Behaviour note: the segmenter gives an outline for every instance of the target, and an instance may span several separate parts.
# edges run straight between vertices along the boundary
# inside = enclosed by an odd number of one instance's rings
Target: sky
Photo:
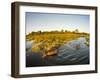
[[[26,12],[25,15],[25,20],[26,34],[27,34],[33,31],[41,31],[39,30],[44,31],[52,31],[56,30],[61,31],[62,29],[64,30],[75,31],[73,30],[77,29],[81,32],[85,32],[89,33],[89,29],[90,23],[89,25],[90,21],[90,16],[88,15],[71,14],[67,14],[53,13],[40,13],[30,12]]]

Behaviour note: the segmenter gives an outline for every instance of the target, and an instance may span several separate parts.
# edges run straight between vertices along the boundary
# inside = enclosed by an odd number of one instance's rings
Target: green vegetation
[[[85,39],[86,39],[86,43],[85,43],[88,47],[90,44],[89,43],[90,41],[89,36],[86,36]]]
[[[58,48],[66,43],[67,43],[72,40],[74,40],[81,37],[85,37],[87,41],[85,44],[88,46],[89,46],[89,34],[87,33],[79,33],[77,29],[76,30],[72,32],[68,31],[64,30],[66,31],[63,30],[59,31],[55,31],[47,32],[49,31],[41,32],[42,31],[34,32],[29,33],[31,34],[26,35],[26,40],[30,40],[29,41],[33,40],[35,44],[32,46],[32,51],[37,52],[44,51],[45,52],[50,50],[54,48]]]

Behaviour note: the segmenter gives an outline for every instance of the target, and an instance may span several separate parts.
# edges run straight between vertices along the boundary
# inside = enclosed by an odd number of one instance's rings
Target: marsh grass
[[[32,49],[33,52],[42,52],[46,54],[49,54],[50,56],[49,51],[51,51],[53,55],[53,51],[53,50],[57,49],[61,46],[68,43],[70,41],[77,39],[81,37],[85,37],[86,41],[85,45],[86,44],[88,47],[89,45],[89,36],[91,36],[87,33],[82,33],[76,32],[78,33],[74,32],[31,32],[30,34],[26,35],[26,40],[31,41],[33,40],[35,44],[33,44],[31,49]]]

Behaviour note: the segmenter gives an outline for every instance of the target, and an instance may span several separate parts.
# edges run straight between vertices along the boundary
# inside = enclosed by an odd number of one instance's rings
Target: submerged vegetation
[[[75,31],[71,32],[66,30],[64,31],[65,30],[57,31],[49,31],[51,32],[46,31],[42,32],[43,31],[33,32],[32,32],[27,35],[26,36],[26,40],[31,41],[33,41],[33,45],[31,49],[32,49],[33,52],[40,52],[44,53],[44,57],[45,55],[56,54],[57,53],[57,49],[61,46],[68,43],[70,41],[77,39],[81,37],[85,37],[86,41],[85,45],[86,44],[88,47],[89,45],[89,33],[83,33],[85,32],[80,33],[77,29]]]

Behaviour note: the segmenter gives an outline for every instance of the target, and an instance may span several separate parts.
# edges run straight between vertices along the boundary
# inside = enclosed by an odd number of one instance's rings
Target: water
[[[26,53],[26,62],[27,66],[26,64],[27,67],[40,66],[48,66],[63,65],[70,65],[85,64],[89,64],[89,47],[85,44],[86,40],[84,37],[80,37],[82,38],[79,38],[76,40],[71,41],[68,43],[60,47],[58,50],[57,56],[52,57],[48,57],[44,59],[43,57],[42,59],[42,53],[35,53],[31,52],[31,51]],[[80,46],[77,50],[76,46],[79,45]],[[30,46],[31,48],[31,45]]]
[[[83,64],[87,63],[85,64],[89,63],[89,47],[85,44],[86,40],[85,38],[79,38],[78,40],[74,40],[68,43],[69,44],[65,44],[65,45],[60,47],[59,50],[58,57],[57,58],[61,64],[61,62],[63,62],[67,64],[66,62],[67,60],[69,64],[78,64],[85,63]],[[78,46],[76,45],[80,45],[80,48],[78,49],[74,46]]]

